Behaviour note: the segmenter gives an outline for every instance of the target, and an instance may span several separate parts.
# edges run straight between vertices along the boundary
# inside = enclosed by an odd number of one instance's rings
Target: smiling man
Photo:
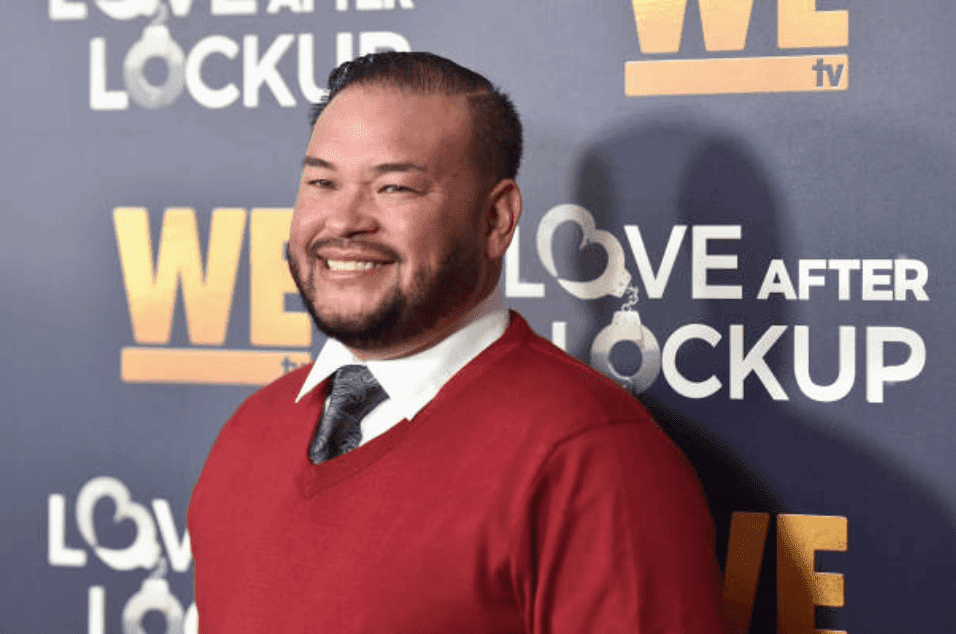
[[[468,97],[436,93],[406,94],[387,84],[360,84],[338,93],[318,119],[308,149],[289,242],[289,260],[293,275],[318,325],[325,333],[366,357],[385,358],[402,357],[433,345],[462,326],[467,313],[496,289],[501,261],[521,210],[520,194],[512,175],[486,174],[475,163]]]
[[[222,430],[193,493],[189,514],[200,630],[203,634],[281,632],[457,634],[719,632],[719,574],[714,560],[712,526],[695,476],[685,460],[633,397],[534,334],[520,316],[505,309],[498,285],[501,263],[521,213],[521,195],[515,179],[521,152],[521,127],[511,102],[480,75],[428,53],[379,53],[348,62],[331,73],[329,101],[317,106],[287,247],[291,272],[318,327],[330,337],[312,366],[293,372],[249,397]]]

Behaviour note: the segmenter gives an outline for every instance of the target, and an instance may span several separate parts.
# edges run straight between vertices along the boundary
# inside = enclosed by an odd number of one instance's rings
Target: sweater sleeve
[[[527,631],[537,634],[705,634],[723,632],[720,620],[720,574],[715,560],[713,526],[696,476],[682,454],[653,422],[646,421],[607,424],[575,435],[558,444],[538,473],[531,496],[528,534],[530,557],[524,608]]]

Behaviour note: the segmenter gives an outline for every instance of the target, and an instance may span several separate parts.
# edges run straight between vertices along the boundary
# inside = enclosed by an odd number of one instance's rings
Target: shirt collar
[[[385,390],[401,414],[406,418],[412,418],[430,401],[451,377],[504,333],[508,323],[508,314],[500,289],[496,288],[490,295],[472,310],[465,321],[466,325],[434,346],[409,356],[396,359],[361,361],[344,344],[334,339],[328,339],[318,355],[296,399],[297,402],[335,372],[341,366],[351,364],[365,365]]]

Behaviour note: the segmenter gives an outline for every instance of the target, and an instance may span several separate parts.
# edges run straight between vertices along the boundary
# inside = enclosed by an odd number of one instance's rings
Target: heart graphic
[[[154,568],[161,554],[161,549],[156,537],[156,528],[151,515],[145,507],[132,501],[129,490],[122,482],[112,477],[103,476],[92,479],[86,483],[79,493],[76,510],[78,527],[82,536],[102,561],[115,570],[128,571],[139,567],[147,569]],[[94,524],[94,507],[101,498],[109,498],[115,503],[116,509],[113,519],[115,524],[128,519],[136,524],[137,531],[135,541],[126,549],[113,549],[99,545]]]
[[[539,222],[536,241],[539,258],[545,268],[567,292],[580,299],[588,300],[610,295],[617,297],[622,297],[632,278],[625,268],[625,257],[623,248],[614,235],[606,231],[596,229],[595,221],[591,213],[583,207],[572,204],[562,204],[551,208]],[[555,232],[559,226],[566,222],[574,222],[582,229],[583,239],[578,248],[583,249],[590,244],[597,244],[603,247],[607,254],[607,264],[602,274],[594,280],[583,282],[559,278],[555,264],[552,245]]]

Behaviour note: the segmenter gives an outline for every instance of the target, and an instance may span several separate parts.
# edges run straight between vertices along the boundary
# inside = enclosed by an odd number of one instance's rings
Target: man
[[[193,495],[188,521],[195,559],[200,631],[205,634],[266,632],[389,633],[552,633],[719,632],[718,571],[714,560],[712,527],[695,477],[684,459],[637,402],[614,384],[535,335],[521,317],[504,309],[497,286],[501,263],[521,213],[521,194],[514,179],[520,158],[521,127],[510,101],[482,77],[443,58],[423,53],[381,53],[355,60],[332,71],[328,103],[319,107],[305,161],[288,244],[289,268],[318,327],[330,337],[314,365],[291,373],[250,397],[236,412],[217,439]]]

